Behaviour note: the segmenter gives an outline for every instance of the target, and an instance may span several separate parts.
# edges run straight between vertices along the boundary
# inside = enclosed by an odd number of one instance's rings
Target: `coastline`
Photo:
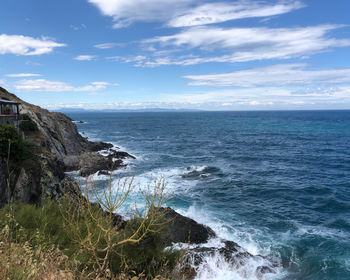
[[[217,234],[210,226],[199,223],[193,219],[181,214],[172,208],[167,207],[169,219],[173,220],[169,235],[166,239],[166,244],[170,250],[186,250],[184,267],[188,270],[186,274],[190,275],[192,279],[208,279],[219,273],[223,273],[228,277],[233,277],[236,279],[265,279],[266,276],[280,274],[290,264],[286,263],[282,264],[279,259],[265,256],[258,254],[252,254],[235,242],[217,236]],[[97,171],[89,176],[91,179],[105,181],[110,179],[109,175]],[[206,167],[192,170],[187,170],[188,174],[182,176],[201,176],[200,172],[204,171]],[[104,156],[110,155],[107,149],[96,152]],[[110,142],[106,142],[115,148],[119,148],[118,143]],[[126,159],[131,163],[138,158],[134,156]],[[89,135],[85,131],[82,135]],[[95,139],[99,141],[103,141],[103,139]],[[124,169],[127,165],[120,167]],[[123,148],[123,151],[127,149]]]

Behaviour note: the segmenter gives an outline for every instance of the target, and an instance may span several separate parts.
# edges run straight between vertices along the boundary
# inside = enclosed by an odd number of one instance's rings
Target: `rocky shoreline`
[[[66,191],[63,186],[70,186],[70,191],[79,192],[65,172],[78,171],[80,176],[88,176],[92,174],[108,175],[115,170],[126,166],[124,159],[135,159],[135,157],[126,152],[118,150],[110,143],[98,142],[92,142],[80,135],[76,126],[72,119],[61,113],[51,112],[34,105],[25,102],[0,87],[0,97],[20,102],[20,113],[27,116],[37,124],[38,132],[22,134],[27,142],[35,159],[20,165],[12,162],[7,166],[5,159],[0,157],[0,207],[5,204],[8,196],[8,189],[5,176],[7,167],[14,171],[10,174],[11,195],[17,200],[29,203],[39,203],[44,195],[57,200]],[[198,269],[208,256],[217,255],[234,269],[243,267],[253,260],[260,264],[256,266],[256,277],[262,280],[263,274],[274,273],[282,265],[263,256],[251,254],[232,241],[220,240],[222,245],[218,247],[213,247],[206,243],[211,239],[218,237],[212,229],[180,214],[169,208],[161,208],[170,222],[161,239],[165,246],[172,246],[177,243],[192,244],[186,251],[182,268],[190,278],[194,278]],[[116,214],[119,223],[122,217]],[[103,154],[98,152],[103,150],[107,152]]]

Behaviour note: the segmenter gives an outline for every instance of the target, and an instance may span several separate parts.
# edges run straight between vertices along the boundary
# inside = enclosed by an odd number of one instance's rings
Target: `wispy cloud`
[[[105,102],[99,103],[98,109],[133,109],[156,108],[181,109],[228,110],[245,110],[268,109],[293,109],[328,108],[341,109],[348,108],[350,101],[350,86],[344,86],[332,88],[327,87],[323,88],[300,88],[300,92],[296,93],[295,90],[272,87],[266,88],[245,88],[193,93],[191,94],[177,94],[160,96],[159,101],[155,102],[134,102],[130,101],[118,102]],[[47,104],[43,106],[49,109],[70,108],[82,108],[96,110],[96,103],[73,103],[71,104],[63,103]]]
[[[70,25],[70,28],[76,31],[87,28],[87,26],[85,24],[73,25],[74,24]]]
[[[41,74],[29,73],[17,73],[15,74],[7,74],[4,76],[15,78],[33,77],[37,77],[42,76]]]
[[[91,92],[103,90],[107,88],[107,86],[113,86],[118,85],[117,83],[99,82],[92,82],[87,85],[78,87],[72,85],[66,82],[60,81],[53,81],[42,79],[38,79],[34,80],[23,80],[19,81],[14,84],[15,89],[19,91],[29,91],[52,92],[86,92],[93,91]]]
[[[282,87],[289,86],[312,85],[339,84],[350,83],[350,68],[330,69],[306,69],[307,64],[280,64],[275,65],[236,71],[228,73],[203,75],[190,75],[183,77],[191,80],[190,85],[211,86],[225,86],[248,87]]]
[[[161,36],[144,40],[143,44],[154,49],[170,50],[173,48],[180,49],[184,52],[189,53],[189,56],[175,57],[168,56],[145,60],[141,66],[148,66],[153,67],[163,65],[191,65],[209,62],[244,62],[257,60],[276,59],[285,59],[308,56],[317,53],[329,51],[334,48],[350,46],[350,39],[342,39],[330,38],[328,33],[343,26],[337,25],[320,25],[320,26],[289,28],[223,28],[195,27],[186,29],[174,35],[166,36]],[[212,56],[213,51],[223,54]],[[190,52],[192,50],[197,52],[194,57]]]
[[[294,0],[283,0],[271,2],[272,1],[256,1],[250,0],[230,2],[212,2],[201,4],[197,1],[193,0],[150,0],[146,1],[142,0],[130,0],[126,1],[116,0],[87,0],[96,6],[104,15],[112,17],[114,22],[114,28],[118,28],[125,27],[137,21],[152,22],[163,22],[170,27],[182,27],[209,24],[245,18],[260,17],[265,17],[283,14],[303,7],[304,6],[300,1]]]
[[[0,54],[10,54],[31,56],[32,55],[40,55],[50,53],[54,50],[54,48],[67,46],[64,44],[58,43],[51,39],[46,37],[36,38],[20,35],[14,35],[0,34]]]
[[[300,1],[280,1],[275,4],[272,3],[252,1],[237,1],[233,3],[210,3],[198,6],[193,9],[186,10],[183,15],[175,16],[166,24],[171,27],[183,27],[210,24],[246,18],[261,17],[268,17],[287,13],[305,6]]]
[[[94,55],[79,55],[75,57],[74,56],[74,60],[83,61],[91,61],[96,59],[97,57]]]
[[[134,56],[124,57],[119,56],[107,57],[108,60],[120,61],[126,63],[136,63],[137,66],[142,65],[147,58],[146,56],[138,55]]]
[[[111,43],[106,43],[98,44],[94,45],[95,48],[102,49],[108,49],[118,47],[124,47],[125,45],[124,43],[110,42]]]
[[[267,109],[276,108],[324,108],[335,105],[342,109],[350,104],[350,86],[343,86],[341,87],[321,87],[323,88],[314,87],[306,88],[301,86],[298,90],[287,88],[269,87],[263,88],[259,87],[247,88],[240,88],[224,90],[218,90],[212,91],[178,95],[179,94],[168,95],[163,98],[164,102],[173,103],[197,104],[198,108],[225,109],[252,109],[263,108]]]

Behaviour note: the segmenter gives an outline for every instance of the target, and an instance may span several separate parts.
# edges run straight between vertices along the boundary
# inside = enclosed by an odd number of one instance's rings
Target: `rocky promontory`
[[[0,87],[0,99],[4,99],[19,102],[20,114],[35,123],[37,128],[33,131],[29,132],[17,130],[25,140],[32,156],[20,162],[12,160],[8,161],[5,157],[0,157],[0,207],[7,203],[9,198],[32,204],[38,204],[44,196],[57,199],[67,191],[76,195],[81,195],[80,190],[66,174],[67,171],[79,171],[79,176],[88,176],[97,172],[108,174],[114,170],[125,166],[124,159],[135,157],[126,152],[118,150],[111,143],[97,142],[92,142],[81,135],[72,119],[61,113],[49,111],[23,101],[14,95]],[[205,262],[208,257],[216,256],[220,259],[228,263],[236,270],[252,261],[261,264],[256,267],[256,278],[262,278],[265,273],[274,273],[279,264],[259,255],[252,255],[236,243],[221,239],[221,245],[217,247],[210,246],[207,242],[214,238],[219,239],[213,229],[179,214],[169,207],[160,209],[169,222],[167,228],[161,235],[159,241],[165,246],[171,247],[175,244],[183,243],[192,245],[186,250],[181,268],[190,279],[196,275],[198,267]],[[113,217],[120,224],[126,225],[127,221],[117,214]],[[99,153],[102,149],[105,153]]]
[[[62,186],[68,182],[65,173],[67,171],[79,170],[80,176],[88,176],[101,170],[108,172],[125,166],[122,160],[132,156],[125,152],[114,150],[112,144],[101,142],[93,142],[89,141],[79,133],[75,124],[68,116],[58,112],[50,112],[38,106],[33,105],[22,100],[0,87],[0,99],[4,99],[19,102],[20,116],[30,120],[36,124],[37,128],[35,132],[29,132],[19,131],[21,135],[25,140],[28,145],[32,157],[19,164],[12,161],[7,163],[5,158],[0,158],[0,206],[6,203],[9,196],[8,191],[14,199],[30,203],[35,203],[39,202],[43,194],[55,198],[59,197],[63,191]],[[108,156],[104,156],[97,152],[101,150],[109,150]],[[8,190],[8,182],[6,177],[9,177],[9,181],[11,188]],[[6,175],[8,169],[11,170],[11,174]]]

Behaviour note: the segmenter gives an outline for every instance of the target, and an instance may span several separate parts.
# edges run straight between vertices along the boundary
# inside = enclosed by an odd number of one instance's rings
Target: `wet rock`
[[[109,143],[101,142],[89,142],[88,145],[88,149],[86,150],[93,152],[102,151],[100,150],[105,150],[109,149],[113,147],[113,144]]]
[[[259,279],[263,279],[264,275],[267,274],[276,274],[276,270],[268,266],[260,266],[256,268],[256,277]]]
[[[194,171],[191,171],[182,175],[181,177],[185,179],[196,178],[196,177],[200,177],[201,174],[202,173],[196,170],[192,170]]]
[[[223,246],[217,248],[215,247],[197,247],[188,249],[185,253],[183,259],[183,264],[182,266],[188,270],[188,266],[191,266],[197,273],[197,269],[201,266],[205,266],[209,259],[214,261],[215,259],[219,262],[222,261],[226,262],[230,265],[232,269],[239,271],[243,267],[250,261],[263,265],[258,265],[255,269],[255,274],[258,279],[263,279],[264,275],[270,273],[276,274],[275,268],[281,265],[275,262],[274,262],[263,256],[257,255],[253,255],[248,252],[243,248],[236,243],[231,241],[223,241]]]
[[[109,176],[112,174],[110,172],[105,170],[102,170],[98,172],[99,177],[101,175]]]
[[[124,159],[128,158],[135,159],[137,158],[133,156],[128,153],[123,151],[118,151],[111,149],[111,152],[113,152],[109,155],[107,156],[109,157],[117,159]]]
[[[182,216],[175,211],[169,207],[160,209],[165,214],[165,218],[170,222],[167,226],[167,230],[163,233],[162,238],[163,242],[168,246],[172,245],[174,243],[185,243],[198,244],[207,242],[209,238],[215,237],[216,235],[214,231],[210,228],[199,223],[187,217]]]

